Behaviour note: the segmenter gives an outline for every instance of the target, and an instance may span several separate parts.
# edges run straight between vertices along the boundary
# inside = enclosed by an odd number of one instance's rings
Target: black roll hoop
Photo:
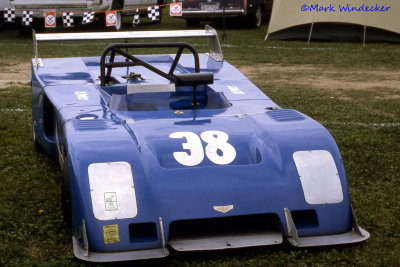
[[[118,67],[138,66],[142,66],[178,85],[193,85],[194,87],[200,84],[208,84],[213,83],[213,73],[200,73],[200,66],[198,53],[193,46],[183,42],[170,42],[166,43],[119,43],[108,46],[103,52],[100,59],[100,76],[101,86],[104,86],[110,82],[111,73],[113,68]],[[172,48],[174,47],[178,48],[178,50],[168,73],[165,72],[145,62],[125,51],[122,49],[137,48]],[[191,51],[194,57],[195,69],[195,73],[173,75],[173,73],[185,48]],[[116,54],[119,54],[129,60],[123,62],[114,62]],[[107,56],[110,52],[109,60],[106,63]]]

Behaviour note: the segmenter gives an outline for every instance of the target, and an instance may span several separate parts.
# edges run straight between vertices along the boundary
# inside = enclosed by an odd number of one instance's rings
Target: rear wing
[[[209,56],[217,61],[222,61],[223,57],[218,37],[216,30],[206,24],[205,30],[192,30],[146,31],[105,32],[59,33],[54,33],[36,34],[33,30],[33,38],[35,53],[35,62],[37,67],[41,66],[41,61],[38,57],[38,48],[37,43],[40,42],[63,41],[74,41],[97,40],[115,40],[146,39],[184,38],[208,38]]]

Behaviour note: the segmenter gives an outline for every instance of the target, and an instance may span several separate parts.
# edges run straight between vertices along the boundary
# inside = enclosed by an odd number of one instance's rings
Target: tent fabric
[[[274,0],[270,22],[266,39],[273,36],[276,33],[289,29],[293,30],[294,27],[310,24],[324,23],[343,24],[353,24],[380,29],[394,33],[400,34],[400,1],[396,0],[332,0],[328,1],[320,0],[305,0],[301,1],[293,0]],[[287,37],[289,35],[282,35]]]

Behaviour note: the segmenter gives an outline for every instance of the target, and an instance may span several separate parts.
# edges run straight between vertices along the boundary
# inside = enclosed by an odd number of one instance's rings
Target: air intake
[[[282,243],[282,236],[280,220],[276,214],[260,214],[258,215],[252,215],[206,219],[177,221],[170,223],[169,245],[177,251],[190,251],[211,250],[270,245],[274,245]]]
[[[280,109],[282,110],[278,110],[268,111],[267,114],[269,116],[276,121],[280,122],[295,121],[304,120],[305,118],[304,116],[297,111],[289,109],[285,110],[286,109]]]
[[[100,119],[95,119],[91,120],[74,120],[73,123],[74,128],[78,131],[97,130],[105,130],[109,127],[107,127],[107,123],[104,120]]]

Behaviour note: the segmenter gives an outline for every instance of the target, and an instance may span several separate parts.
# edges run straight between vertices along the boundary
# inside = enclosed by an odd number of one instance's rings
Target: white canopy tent
[[[361,35],[365,42],[367,33],[367,28],[372,28],[373,38],[367,38],[370,40],[378,38],[379,39],[390,41],[397,38],[400,42],[400,1],[394,0],[354,0],[350,1],[342,0],[332,0],[328,1],[316,0],[305,0],[301,1],[285,0],[274,0],[268,32],[265,39],[325,39],[330,39],[329,36],[346,37],[352,37],[351,31],[356,35]],[[314,26],[323,25],[318,32],[313,31]],[[386,32],[379,37],[376,30],[382,30]],[[330,31],[325,33],[322,31]]]

